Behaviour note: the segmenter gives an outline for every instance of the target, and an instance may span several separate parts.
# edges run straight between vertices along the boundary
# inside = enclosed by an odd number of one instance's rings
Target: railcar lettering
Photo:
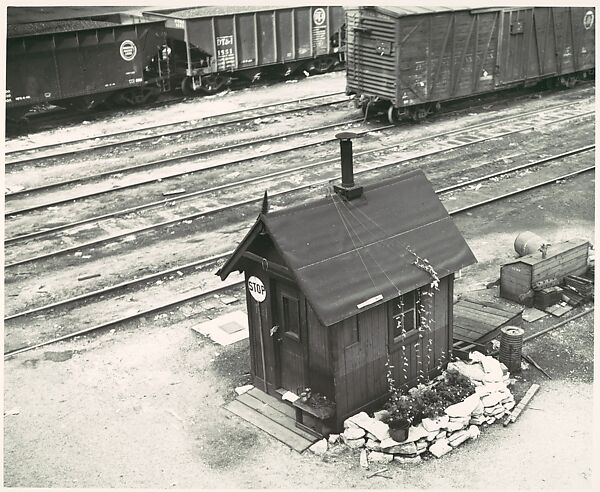
[[[588,10],[584,16],[583,22],[584,26],[585,29],[588,30],[592,28],[594,23],[594,12],[590,10],[589,12]]]
[[[217,52],[217,69],[222,70],[235,69],[235,53],[233,47],[233,35],[228,35],[226,36],[221,36],[216,38]]]
[[[121,43],[119,51],[122,58],[126,61],[132,61],[135,57],[137,53],[137,47],[133,41],[129,40],[126,40]]]
[[[313,15],[313,19],[314,23],[316,26],[320,26],[324,24],[326,20],[326,14],[324,9],[322,8],[318,8],[314,10]]]

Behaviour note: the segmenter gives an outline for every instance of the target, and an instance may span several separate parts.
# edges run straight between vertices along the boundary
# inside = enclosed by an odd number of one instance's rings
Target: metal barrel
[[[521,368],[521,361],[524,329],[513,326],[506,326],[501,329],[500,342],[499,359],[508,369],[511,373],[520,372]]]
[[[547,242],[535,233],[528,231],[526,231],[519,234],[516,238],[514,242],[514,248],[519,256],[523,256],[535,253],[539,251],[541,246]]]

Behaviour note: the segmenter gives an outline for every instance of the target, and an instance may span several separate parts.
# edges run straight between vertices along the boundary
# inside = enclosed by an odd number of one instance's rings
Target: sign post
[[[255,304],[256,314],[258,322],[259,338],[261,349],[261,355],[263,374],[264,391],[268,394],[266,367],[264,341],[262,319],[260,305],[266,298],[266,290],[262,281],[258,277],[252,276],[247,280],[248,289],[252,297],[256,302]]]

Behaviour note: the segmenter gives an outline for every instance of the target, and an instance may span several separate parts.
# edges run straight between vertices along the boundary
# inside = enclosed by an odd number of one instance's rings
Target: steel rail
[[[262,198],[257,198],[234,202],[234,203],[185,216],[167,220],[156,224],[149,225],[126,232],[115,234],[106,238],[93,240],[57,251],[46,253],[14,262],[5,264],[5,269],[78,250],[142,232],[178,223],[187,220],[193,220],[200,217],[204,217],[228,210],[237,207],[259,202]],[[405,162],[447,151],[478,143],[503,136],[524,131],[531,128],[529,125],[522,128],[458,144],[450,148],[443,148],[425,153],[424,155],[405,158],[379,165],[372,166],[355,172],[355,175],[382,169]],[[332,178],[327,178],[315,182],[303,184],[293,188],[272,193],[271,197],[283,195],[316,186],[325,184],[330,182]]]
[[[571,177],[591,171],[595,169],[595,165],[594,165],[560,176],[543,182],[528,186],[519,190],[513,192],[509,192],[499,196],[490,198],[474,204],[457,209],[448,213],[452,215],[460,213],[497,201],[528,191],[541,187],[542,187],[560,180],[567,179]]]
[[[209,264],[220,260],[226,258],[232,254],[234,250],[230,250],[221,254],[183,265],[158,272],[130,281],[124,282],[102,289],[83,294],[61,301],[20,312],[5,317],[4,321],[21,317],[27,315],[58,307],[78,301],[104,294],[140,283],[146,282],[175,272],[179,270],[185,270],[196,266]],[[588,151],[596,147],[594,145],[567,152],[531,163],[514,167],[508,170],[495,172],[472,180],[436,190],[435,193],[440,195],[459,188],[464,188],[469,185],[491,179],[496,176],[518,171],[525,168],[543,164],[550,161],[560,159]],[[471,206],[447,212],[451,215],[457,214],[485,204],[491,201],[483,201]],[[512,192],[512,194],[516,194],[545,185],[563,178],[554,178],[543,183]],[[565,176],[568,177],[591,170],[594,167],[590,167]],[[506,197],[506,195],[502,195],[499,199]]]
[[[207,193],[266,179],[289,173],[314,167],[336,161],[338,158],[332,158],[281,171],[243,180],[177,196],[97,216],[82,220],[5,239],[5,245],[17,241],[37,237],[88,223],[163,205],[169,202],[181,201]],[[489,124],[483,123],[460,129],[452,130],[421,138],[412,141],[411,146],[416,143],[475,129]],[[178,174],[192,174],[210,169],[215,169],[265,156],[252,156],[247,158],[239,159]],[[357,156],[394,148],[400,144],[393,144],[378,149],[355,153]],[[582,114],[565,117],[557,121],[545,124],[550,124],[584,116],[595,113],[591,111]],[[388,125],[371,130],[367,130],[357,133],[362,135],[392,127],[394,125]],[[288,151],[284,149],[272,152],[266,155],[274,155]],[[108,193],[125,187],[106,190],[96,194]],[[55,202],[50,205],[66,202],[71,202],[73,198],[59,202]],[[498,121],[504,121],[516,118],[512,116]],[[18,213],[12,212],[5,215],[15,215]],[[155,182],[155,178],[147,182]],[[330,140],[326,140],[321,143],[326,143]],[[93,193],[85,196],[93,196]],[[137,186],[134,184],[127,187]]]
[[[314,132],[351,124],[362,122],[363,117],[342,122],[329,124],[275,136],[265,137],[256,140],[227,145],[150,162],[81,177],[17,191],[5,194],[5,198],[13,198],[17,196],[48,190],[59,187],[78,184],[89,181],[131,171],[136,171],[150,167],[155,167],[174,162],[241,148],[288,138],[301,135],[305,133]],[[83,194],[70,198],[24,208],[9,212],[5,212],[5,216],[16,215],[35,210],[90,197],[156,182],[159,178],[155,177],[147,180],[96,192]],[[226,162],[225,165],[241,162],[252,159],[271,156],[285,151],[296,150],[315,144],[311,142],[264,154]],[[215,169],[225,164],[199,168],[188,171],[174,173],[160,178],[161,180],[169,179],[210,169]],[[326,143],[336,140],[334,136],[324,140],[318,144]],[[389,128],[390,125],[373,130],[374,131]]]
[[[182,297],[173,302],[158,305],[141,312],[129,315],[94,326],[90,327],[43,342],[4,353],[5,359],[21,353],[79,336],[113,326],[117,324],[135,319],[157,311],[179,305],[220,291],[238,286],[245,282],[242,280],[202,292]],[[498,198],[491,200],[485,200],[474,205],[449,212],[449,215],[455,215],[476,207],[484,205],[511,195],[519,194],[529,190],[550,184],[562,179],[566,179],[575,175],[590,170],[588,169],[558,177],[533,186],[518,190],[509,194],[505,194]],[[547,332],[593,311],[592,308],[563,322],[524,339],[524,343],[535,337]]]
[[[235,144],[188,154],[181,156],[150,162],[127,168],[121,168],[97,174],[17,191],[5,194],[5,198],[10,198],[39,191],[47,190],[57,187],[89,181],[123,172],[161,165],[171,162],[207,155],[211,153],[258,144],[310,132],[362,121],[362,118],[338,124],[332,124],[274,137],[269,137],[251,142]],[[154,182],[159,178],[153,178],[147,180],[116,187],[91,193],[84,193],[77,196],[63,199],[5,212],[5,217],[33,211],[57,205],[139,186]],[[198,168],[187,171],[174,173],[160,178],[164,180],[226,166],[261,157],[279,154],[287,150],[280,150],[270,152],[263,155],[234,160],[212,166]],[[508,116],[495,121],[496,123],[511,120],[532,114],[559,109],[573,103],[566,103],[540,110],[534,110],[515,116]],[[466,129],[459,129],[416,140],[418,141],[429,140],[434,138],[464,131]],[[584,113],[563,118],[560,121],[587,116],[595,112],[589,111]],[[393,127],[396,125],[385,125],[363,133],[367,133],[385,130]],[[290,148],[288,150],[296,150],[314,144],[310,143]],[[481,123],[467,128],[475,128],[488,125],[490,123]],[[334,138],[324,140],[318,144],[327,143],[336,139]],[[386,150],[399,144],[395,144],[378,150]]]
[[[4,317],[4,322],[14,319],[63,306],[75,302],[84,300],[106,294],[142,283],[154,280],[161,277],[200,266],[205,266],[225,258],[230,255],[233,251],[227,251],[227,252],[182,265],[157,272],[132,280],[123,282],[100,289],[81,294],[73,297],[45,305],[12,314]]]
[[[122,140],[115,142],[106,142],[91,146],[38,156],[28,157],[24,159],[14,160],[5,162],[5,167],[34,162],[39,160],[76,154],[109,147],[114,147],[170,136],[179,135],[221,126],[249,121],[262,117],[267,115],[254,115],[228,121],[216,122],[208,125],[196,126],[153,135],[147,135],[126,140]],[[342,92],[338,92],[327,95],[313,96],[309,98],[282,103],[275,103],[268,105],[252,108],[244,109],[220,115],[210,115],[206,119],[223,116],[227,116],[238,113],[260,110],[275,106],[279,106],[287,104],[300,104],[301,102],[319,98],[332,97],[338,94],[345,94]],[[304,107],[300,107],[282,110],[269,113],[269,116],[282,114],[329,105],[338,104],[349,101],[350,97],[346,97],[337,101],[325,103]],[[87,137],[81,140],[83,142],[94,139],[101,138],[111,138],[114,134],[103,136]],[[129,130],[115,133],[133,133]],[[173,126],[174,124],[163,124],[158,126]],[[80,143],[79,139],[68,143]],[[146,130],[134,130],[138,133]],[[58,145],[67,145],[65,144],[55,144]]]
[[[560,327],[568,323],[580,318],[585,315],[592,313],[594,309],[593,305],[591,308],[587,308],[582,312],[572,316],[569,318],[549,327],[532,334],[528,336],[523,338],[524,343],[528,342],[542,335]]]
[[[184,216],[137,228],[133,230],[112,235],[101,239],[97,239],[83,243],[57,251],[51,252],[5,264],[5,270],[16,266],[75,251],[84,248],[104,243],[124,237],[133,235],[150,230],[175,224],[188,220],[192,220],[258,202],[262,201],[262,196],[256,198],[238,201],[202,212],[198,212]],[[515,130],[468,142],[462,143],[451,148],[443,148],[425,154],[425,156],[429,156],[470,145],[495,138],[505,135],[521,132],[532,127],[529,126],[518,130]],[[325,184],[330,182],[335,178],[328,178],[305,184],[292,188],[272,193],[271,198]],[[380,165],[372,166],[371,168],[355,171],[355,175],[382,169],[407,161],[414,159],[414,158],[406,158]]]
[[[5,358],[9,357],[44,346],[86,334],[106,328],[162,310],[168,308],[172,307],[221,291],[226,290],[237,285],[241,282],[232,282],[206,291],[197,292],[191,295],[182,296],[175,301],[160,304],[146,310],[131,315],[127,315],[104,323],[82,329],[76,332],[70,333],[57,338],[4,353]]]
[[[585,152],[595,149],[595,144],[585,146],[553,156],[547,157],[533,162],[520,165],[510,168],[510,169],[498,171],[484,176],[467,181],[459,183],[437,190],[436,191],[437,194],[443,194],[463,187],[506,174],[514,172],[536,166],[549,162]]]

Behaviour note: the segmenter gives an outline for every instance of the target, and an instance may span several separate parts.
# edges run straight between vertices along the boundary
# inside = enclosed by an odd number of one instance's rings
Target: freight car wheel
[[[392,105],[390,105],[387,112],[388,120],[392,125],[396,125],[400,122],[400,117],[399,110]]]
[[[194,90],[191,78],[187,77],[182,80],[181,84],[181,88],[182,92],[185,97],[192,97],[196,95],[196,93]]]
[[[203,93],[208,94],[208,95],[217,93],[221,91],[225,88],[227,84],[229,79],[218,74],[208,76],[202,78],[202,85],[200,89]]]
[[[314,68],[310,71],[316,74],[323,74],[329,71],[333,68],[336,60],[331,57],[327,56],[325,57],[321,57],[314,60]]]
[[[424,120],[427,116],[430,113],[423,107],[419,107],[417,108],[413,108],[409,113],[410,118],[415,122],[420,122]]]

